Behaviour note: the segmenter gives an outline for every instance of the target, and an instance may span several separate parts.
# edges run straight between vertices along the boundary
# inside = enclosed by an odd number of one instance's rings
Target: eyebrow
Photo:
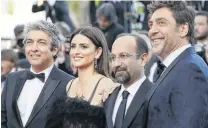
[[[86,43],[85,43],[81,43],[78,45],[90,45]],[[73,43],[70,44],[77,44],[75,43],[71,42]]]
[[[166,18],[161,18],[163,17],[159,18],[155,18],[157,19],[154,21],[159,21],[164,20],[168,22]],[[153,23],[153,21],[149,20],[148,22],[149,24]]]
[[[44,39],[38,39],[38,41],[43,41],[48,42]],[[29,40],[33,41],[33,39],[28,38],[25,40]]]

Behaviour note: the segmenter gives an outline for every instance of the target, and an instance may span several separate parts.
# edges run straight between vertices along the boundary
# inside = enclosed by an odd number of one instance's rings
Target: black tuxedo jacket
[[[37,101],[34,106],[30,116],[26,124],[25,128],[44,128],[45,126],[47,113],[52,108],[50,108],[55,100],[60,97],[66,95],[66,86],[68,83],[73,77],[65,73],[59,69],[55,66],[54,66],[43,88]],[[19,111],[17,104],[17,101],[23,87],[27,78],[27,70],[16,72],[15,72],[8,75],[4,89],[2,93],[1,102],[1,127],[4,128],[23,128],[23,127]]]
[[[153,85],[147,78],[142,84],[135,95],[129,107],[125,116],[124,122],[123,123],[122,128],[143,128],[144,122],[146,122],[147,121],[143,118],[146,113],[146,112],[144,109],[144,102],[147,95],[147,94]],[[105,106],[104,105],[106,114],[107,126],[109,128],[113,128],[112,116],[116,99],[117,99],[117,96],[121,88],[122,87],[117,87],[114,91],[109,97],[106,101]]]

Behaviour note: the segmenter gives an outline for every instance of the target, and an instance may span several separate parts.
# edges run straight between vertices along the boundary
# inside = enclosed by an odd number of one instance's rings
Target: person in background
[[[118,18],[117,19],[116,11],[114,7],[111,3],[104,3],[96,10],[96,14],[97,20],[95,24],[92,25],[96,27],[97,27],[104,33],[108,46],[109,50],[111,50],[113,43],[115,40],[117,36],[118,35],[124,32],[124,30],[123,26],[122,26],[117,22]]]
[[[151,41],[152,45],[153,52],[162,59],[160,64],[159,62],[155,71],[153,79],[155,83],[153,87],[148,94],[146,101],[148,101],[146,105],[148,112],[147,121],[147,128],[206,128],[208,125],[207,116],[208,118],[208,106],[207,102],[208,94],[208,67],[202,58],[196,53],[194,49],[191,45],[194,41],[194,21],[195,13],[193,8],[187,5],[185,1],[152,1],[150,5],[148,5],[148,9],[150,12],[151,17],[148,23],[150,28],[149,33],[149,37]]]
[[[32,66],[31,65],[27,59],[22,59],[18,61],[16,65],[16,71],[20,71],[28,69]]]
[[[195,18],[194,23],[195,21],[194,25],[195,39],[197,44],[208,45],[208,12],[199,11],[198,13],[197,11]]]
[[[15,47],[13,47],[13,49],[17,49],[17,54],[18,52],[19,59],[25,59],[26,58],[25,55],[24,51],[25,53],[23,41],[24,39],[24,32],[23,34],[24,28],[24,24],[19,24],[15,26],[14,31],[14,32],[16,43]]]
[[[5,49],[1,51],[1,88],[3,88],[8,74],[13,71],[15,71],[15,67],[17,62],[19,59],[17,53],[16,54],[13,50],[9,49]]]
[[[59,50],[60,40],[58,36],[58,32],[54,24],[41,20],[29,23],[28,23],[25,28],[24,32],[26,35],[23,42],[25,49],[25,53],[27,59],[31,65],[30,69],[20,71],[12,73],[9,73],[2,93],[1,102],[1,128],[44,128],[47,121],[46,117],[49,110],[52,106],[53,102],[58,98],[66,95],[65,91],[67,83],[74,78],[66,73],[57,68],[54,64],[54,56],[56,56]]]
[[[59,22],[62,21],[66,23],[70,28],[73,32],[75,29],[75,27],[70,17],[69,11],[67,3],[67,1],[48,0],[37,0],[37,1],[32,7],[32,12],[37,12],[45,10],[46,12],[46,21],[49,17],[53,23]]]
[[[58,67],[58,68],[71,75],[76,76],[76,74],[74,74],[72,68],[70,64],[71,62],[70,63],[69,51],[70,45],[68,41],[67,43],[68,39],[69,35],[70,37],[71,31],[71,30],[69,26],[64,22],[59,22],[55,23],[55,25],[57,27],[59,34],[59,36],[61,40],[61,44],[60,51],[56,58],[55,63]]]
[[[194,31],[195,37],[195,41],[196,41],[194,45],[196,51],[207,63],[206,56],[206,52],[208,44],[208,12],[200,11],[196,13],[196,16],[194,21],[195,23],[194,22],[195,33]]]

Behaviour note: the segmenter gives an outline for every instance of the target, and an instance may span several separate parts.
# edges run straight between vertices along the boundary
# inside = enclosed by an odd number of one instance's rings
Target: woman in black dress
[[[109,53],[107,43],[104,36],[101,31],[97,28],[93,27],[86,27],[75,30],[72,34],[69,39],[70,47],[70,58],[73,66],[77,68],[78,74],[77,78],[69,82],[66,88],[66,92],[67,96],[66,98],[59,99],[55,102],[53,107],[51,111],[48,116],[48,121],[46,127],[49,128],[105,128],[105,115],[103,105],[105,101],[115,88],[116,84],[110,79],[109,63],[108,61],[109,57]]]

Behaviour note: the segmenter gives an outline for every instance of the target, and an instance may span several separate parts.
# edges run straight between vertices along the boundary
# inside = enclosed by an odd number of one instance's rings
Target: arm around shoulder
[[[118,87],[119,86],[115,83],[109,78],[104,78],[104,79],[100,81],[101,86],[100,84],[101,88],[102,87],[103,102],[105,102],[105,101],[114,90],[117,86]]]

